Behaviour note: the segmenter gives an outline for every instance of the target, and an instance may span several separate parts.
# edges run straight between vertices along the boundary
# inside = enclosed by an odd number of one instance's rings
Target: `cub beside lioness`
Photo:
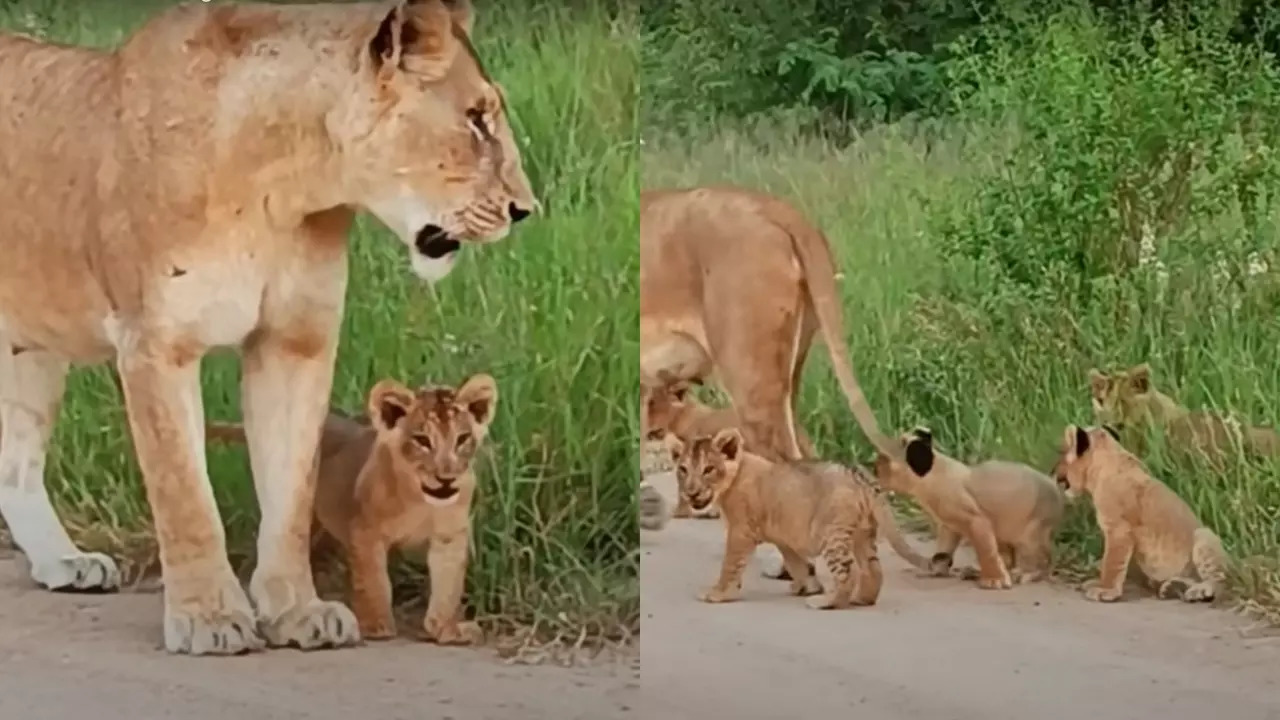
[[[478,628],[463,621],[461,603],[468,561],[471,505],[476,485],[471,461],[485,439],[496,408],[497,392],[495,381],[487,374],[476,374],[457,387],[429,386],[414,391],[393,380],[381,380],[369,393],[367,407],[370,425],[331,412],[322,428],[314,514],[321,528],[338,542],[347,558],[353,609],[365,639],[386,639],[396,634],[387,561],[390,549],[426,545],[430,592],[423,627],[428,638],[443,644],[467,644],[478,639]],[[241,439],[242,433],[237,425],[209,425],[209,439]]]
[[[1149,474],[1142,462],[1122,447],[1114,435],[1104,429],[1069,426],[1065,429],[1053,474],[1070,499],[1087,492],[1092,498],[1098,524],[1105,541],[1099,579],[1085,584],[1085,596],[1092,601],[1112,602],[1120,599],[1131,558],[1161,598],[1178,597],[1187,602],[1210,601],[1222,591],[1227,560],[1220,538],[1198,520],[1190,506],[1166,485]]]
[[[884,526],[896,549],[913,564],[924,565],[924,560],[904,543],[892,515],[872,483],[861,472],[833,463],[811,460],[775,463],[745,450],[741,431],[733,428],[686,442],[667,436],[679,473],[683,475],[680,491],[695,511],[717,503],[728,534],[719,580],[699,598],[713,603],[734,601],[740,593],[743,570],[759,543],[772,543],[778,547],[791,578],[792,594],[813,595],[823,592],[808,560],[821,555],[833,576],[834,588],[806,602],[814,609],[833,609],[856,605],[873,605],[878,599],[883,578],[876,545],[879,528]]]

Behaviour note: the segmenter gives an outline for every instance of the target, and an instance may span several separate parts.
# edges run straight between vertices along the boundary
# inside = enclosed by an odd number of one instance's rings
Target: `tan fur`
[[[640,527],[645,530],[654,531],[663,530],[670,518],[667,508],[667,503],[659,491],[649,482],[642,480],[639,487],[638,515]]]
[[[738,598],[744,566],[759,543],[771,543],[778,546],[791,579],[791,592],[797,595],[814,595],[822,592],[809,559],[821,555],[833,577],[834,589],[807,602],[811,608],[822,609],[875,604],[883,579],[876,544],[880,527],[897,540],[895,550],[922,566],[925,560],[905,545],[893,517],[864,473],[837,464],[810,460],[775,463],[745,450],[743,437],[738,429],[727,429],[710,436],[697,437],[686,443],[668,436],[681,478],[681,493],[695,510],[714,504],[720,506],[727,533],[727,543],[718,583],[700,596],[706,602],[729,602]]]
[[[1247,454],[1256,457],[1272,457],[1280,455],[1280,434],[1271,428],[1244,426],[1232,419],[1210,411],[1191,411],[1157,389],[1152,382],[1150,365],[1144,363],[1122,371],[1107,374],[1093,368],[1089,372],[1091,398],[1096,422],[1116,428],[1127,445],[1140,454],[1145,452],[1147,429],[1154,426],[1164,431],[1167,447],[1176,454],[1193,452],[1216,464],[1239,447]]]
[[[315,513],[320,528],[339,543],[347,557],[353,606],[364,638],[383,639],[396,635],[386,562],[390,550],[426,545],[430,585],[424,628],[428,638],[443,644],[467,644],[477,638],[478,627],[461,621],[461,601],[468,560],[470,510],[476,484],[471,462],[487,436],[497,403],[497,386],[490,376],[477,373],[456,388],[432,386],[413,391],[393,380],[382,380],[369,392],[368,424],[333,413],[326,419],[321,439]],[[210,439],[237,440],[238,426],[221,424],[210,432]]]
[[[1,472],[0,506],[24,549],[34,554],[33,574],[46,585],[108,587],[119,574],[109,558],[78,552],[58,526],[41,484],[42,460],[69,363],[118,362],[132,433],[155,523],[165,584],[165,646],[174,652],[231,654],[272,644],[316,647],[354,644],[359,638],[348,608],[317,599],[307,560],[314,482],[311,467],[329,394],[347,279],[346,241],[355,208],[370,210],[399,237],[417,274],[436,280],[451,268],[458,243],[495,241],[537,206],[504,112],[503,92],[487,76],[470,46],[471,11],[466,0],[417,0],[405,3],[227,4],[191,2],[163,11],[111,52],[54,45],[8,34],[0,35],[0,213],[0,389],[4,446],[21,443]],[[258,535],[258,562],[246,596],[226,559],[224,535],[202,458],[203,416],[199,384],[200,358],[223,345],[242,349],[245,425],[262,520]]]
[[[1099,580],[1085,583],[1085,596],[1092,601],[1113,602],[1121,598],[1131,559],[1160,598],[1178,597],[1187,602],[1209,601],[1221,594],[1228,560],[1219,537],[1197,519],[1190,506],[1160,480],[1150,475],[1141,461],[1126,450],[1106,429],[1082,428],[1072,425],[1065,429],[1053,475],[1070,499],[1086,493],[1091,496],[1099,527],[1105,540]]]
[[[954,555],[962,540],[968,540],[979,553],[979,562],[986,565],[986,571],[963,568],[960,574],[967,579],[978,579],[981,586],[989,588],[1008,587],[996,566],[998,560],[1014,582],[1035,582],[1045,579],[1052,570],[1054,536],[1063,518],[1064,499],[1051,478],[1023,463],[992,460],[970,466],[936,450],[929,436],[918,429],[904,437],[909,462],[917,463],[916,467],[879,455],[874,465],[876,478],[887,489],[912,495],[935,524],[936,550],[930,561],[929,574],[943,576],[951,573]],[[995,558],[989,551],[994,544]]]
[[[705,379],[713,373],[739,413],[743,435],[760,454],[775,461],[806,456],[794,416],[796,391],[814,333],[820,330],[839,383],[862,430],[876,447],[890,454],[896,451],[881,432],[850,367],[832,257],[827,238],[786,201],[763,193],[728,186],[644,191],[641,195],[640,341],[642,385],[657,387],[675,379]]]

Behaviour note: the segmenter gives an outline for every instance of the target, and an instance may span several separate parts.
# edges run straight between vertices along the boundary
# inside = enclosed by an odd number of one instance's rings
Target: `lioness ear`
[[[414,393],[402,384],[392,379],[385,379],[380,381],[371,389],[368,400],[368,414],[374,426],[381,432],[394,428],[399,421],[407,415],[414,401]]]
[[[922,477],[929,473],[934,464],[935,456],[931,434],[926,433],[922,436],[913,430],[911,438],[907,443],[905,449],[905,460],[910,469],[918,476]]]
[[[456,393],[456,402],[466,408],[473,417],[476,423],[482,426],[488,426],[491,422],[495,412],[498,393],[495,380],[487,374],[481,373],[470,377],[459,387]]]
[[[1109,377],[1095,368],[1089,370],[1089,380],[1092,393],[1096,396],[1100,396],[1104,393],[1108,386],[1109,381]]]
[[[369,49],[379,74],[399,68],[424,76],[428,81],[442,78],[453,62],[460,44],[453,34],[454,12],[443,0],[410,0],[396,3],[384,17],[369,44]]]
[[[1127,373],[1130,386],[1136,392],[1141,394],[1149,391],[1150,387],[1150,379],[1151,369],[1148,363],[1143,363],[1134,367]]]
[[[721,454],[728,460],[732,461],[737,460],[740,454],[742,445],[742,437],[740,431],[735,428],[728,428],[718,432],[712,439],[712,447]]]
[[[1074,441],[1075,453],[1078,458],[1088,451],[1091,444],[1091,440],[1087,431],[1083,428],[1079,427],[1074,427],[1075,439]]]

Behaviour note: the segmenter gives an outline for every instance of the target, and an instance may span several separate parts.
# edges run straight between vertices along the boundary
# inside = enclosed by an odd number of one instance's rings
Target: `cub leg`
[[[107,555],[83,552],[73,544],[52,506],[45,483],[47,445],[55,424],[65,386],[68,363],[51,354],[37,351],[24,351],[16,354],[10,344],[0,341],[0,512],[9,528],[13,541],[29,560],[32,579],[49,590],[87,591],[113,591],[119,588],[120,576],[116,563]]]
[[[119,363],[130,428],[157,535],[164,590],[164,640],[166,649],[173,653],[206,654],[235,654],[264,647],[252,608],[226,556],[224,530],[207,476],[204,445],[204,425],[198,358],[184,357],[166,344],[142,339],[120,352]]]
[[[433,539],[428,546],[427,561],[430,578],[430,593],[423,626],[427,637],[443,645],[464,645],[479,641],[479,627],[472,623],[462,621],[461,599],[464,591],[469,551],[468,536],[465,531],[454,537]]]
[[[978,511],[970,519],[967,526],[968,540],[973,547],[977,556],[979,568],[978,586],[983,589],[1008,589],[1012,587],[1012,581],[998,550],[998,545],[990,521]]]
[[[1182,599],[1187,602],[1209,602],[1219,596],[1225,583],[1227,558],[1220,539],[1213,531],[1204,526],[1196,530],[1193,536],[1192,555],[1192,563],[1201,582],[1189,586],[1182,595]]]
[[[943,523],[938,523],[935,529],[936,538],[935,551],[929,561],[930,571],[921,574],[926,577],[945,577],[950,574],[954,560],[954,555],[961,541],[961,535]]]
[[[1101,526],[1104,539],[1104,553],[1101,561],[1100,576],[1098,580],[1085,583],[1084,590],[1085,597],[1090,600],[1102,602],[1115,602],[1121,598],[1128,567],[1134,548],[1134,542],[1130,527],[1123,523],[1114,523]]]
[[[387,557],[389,549],[383,540],[374,533],[352,530],[347,548],[347,562],[350,580],[351,603],[360,633],[367,640],[378,640],[392,638],[397,634],[392,604],[392,594]]]
[[[865,606],[876,604],[882,583],[882,571],[877,555],[875,531],[867,529],[833,531],[824,540],[822,555],[832,574],[834,587],[833,591],[809,598],[806,602],[812,609],[840,609],[853,605]]]
[[[1037,525],[1030,528],[1016,549],[1016,563],[1020,576],[1020,581],[1025,583],[1042,581],[1049,576],[1052,568],[1052,529]]]
[[[727,533],[725,550],[719,577],[715,585],[700,595],[699,599],[704,602],[713,603],[731,602],[740,598],[742,574],[758,544],[754,539],[747,534],[730,529]]]
[[[257,564],[249,585],[262,631],[270,645],[311,649],[352,645],[360,640],[356,618],[343,603],[321,600],[317,595],[310,566],[308,537],[313,510],[319,444],[331,387],[341,311],[340,299],[335,307],[310,302],[306,306],[314,309],[300,329],[258,330],[243,350],[242,406],[250,463],[261,515],[257,539]],[[299,282],[312,279],[308,273]]]
[[[815,574],[813,566],[799,553],[792,549],[779,545],[785,567],[792,578],[790,582],[790,591],[792,595],[805,596],[821,593],[823,589]]]

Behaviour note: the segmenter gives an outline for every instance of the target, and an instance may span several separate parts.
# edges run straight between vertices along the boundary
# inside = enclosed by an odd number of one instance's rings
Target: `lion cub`
[[[1262,427],[1243,427],[1235,420],[1213,412],[1189,410],[1155,388],[1151,380],[1151,367],[1145,363],[1108,375],[1094,368],[1089,371],[1091,398],[1095,419],[1101,425],[1110,425],[1124,434],[1126,442],[1140,454],[1145,450],[1145,430],[1152,425],[1165,431],[1170,449],[1176,452],[1194,451],[1212,461],[1217,461],[1239,444],[1246,453],[1255,457],[1280,455],[1280,435],[1274,429]]]
[[[1016,582],[1035,582],[1046,578],[1052,567],[1054,537],[1064,515],[1064,498],[1050,477],[1023,463],[991,460],[970,466],[936,450],[930,431],[918,427],[905,436],[905,467],[878,453],[874,468],[876,477],[885,489],[910,494],[923,508],[935,524],[936,550],[930,561],[930,575],[943,576],[950,574],[954,554],[963,539],[967,539],[977,552],[980,567],[976,572],[968,567],[960,573],[967,579],[977,579],[980,586],[989,589],[1004,589]]]
[[[350,575],[351,605],[365,639],[386,639],[396,634],[387,561],[391,549],[425,544],[431,589],[423,626],[428,638],[442,644],[467,644],[478,640],[479,630],[471,623],[462,622],[461,605],[469,553],[470,510],[476,482],[470,463],[486,436],[496,408],[497,387],[490,375],[476,373],[458,387],[429,386],[414,391],[393,380],[381,380],[370,391],[367,402],[369,425],[331,412],[323,426],[315,500],[315,516],[319,526],[343,548]],[[208,434],[211,439],[243,439],[239,426],[210,426]]]
[[[772,543],[778,547],[791,578],[791,593],[798,595],[817,595],[806,600],[809,608],[828,609],[872,605],[877,601],[883,581],[876,545],[879,525],[892,517],[881,503],[876,489],[855,471],[833,463],[808,460],[776,464],[744,450],[741,432],[734,427],[684,442],[670,435],[668,439],[680,473],[685,476],[680,491],[695,511],[716,503],[721,509],[727,532],[726,547],[718,582],[699,596],[705,602],[715,603],[735,601],[740,593],[743,569],[759,544]],[[821,554],[831,572],[836,587],[824,594],[808,560]]]
[[[1070,426],[1065,429],[1053,474],[1070,499],[1086,493],[1092,497],[1098,524],[1105,540],[1099,579],[1084,584],[1085,597],[1093,601],[1110,602],[1120,600],[1131,558],[1161,598],[1178,597],[1187,602],[1213,601],[1223,587],[1227,557],[1217,534],[1201,524],[1188,504],[1159,480],[1149,474],[1141,461],[1122,447],[1117,438],[1105,429]]]

